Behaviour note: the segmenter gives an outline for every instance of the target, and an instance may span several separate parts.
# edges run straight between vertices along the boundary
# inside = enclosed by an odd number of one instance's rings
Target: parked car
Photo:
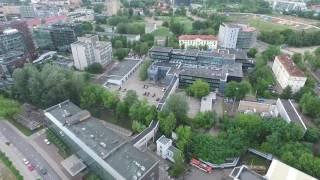
[[[27,167],[29,171],[33,171],[34,169],[35,168],[31,165],[33,164],[28,164]]]
[[[29,163],[29,161],[25,158],[24,157],[23,161],[25,165],[28,165]]]
[[[51,143],[48,139],[44,139],[45,144],[50,145]]]
[[[42,167],[41,169],[40,167],[40,172],[42,175],[46,175],[47,173],[47,169],[46,169]]]

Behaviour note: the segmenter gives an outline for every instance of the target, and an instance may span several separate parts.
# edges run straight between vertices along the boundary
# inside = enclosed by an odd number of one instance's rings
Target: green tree
[[[178,153],[178,152],[174,154],[174,162],[172,166],[171,167],[170,171],[169,171],[172,176],[177,178],[178,177],[181,175],[182,175],[185,170],[186,164],[185,166],[184,159],[182,153]]]
[[[123,48],[123,44],[121,40],[116,40],[114,44],[114,48],[118,49],[119,48]]]
[[[250,48],[248,52],[247,53],[248,57],[252,58],[256,58],[255,57],[257,53],[258,52],[256,48]]]
[[[199,98],[200,98],[209,94],[210,90],[210,87],[208,83],[202,80],[196,80],[190,87],[191,94]]]
[[[98,32],[104,32],[105,31],[104,28],[99,25],[96,25],[95,27],[95,31]]]
[[[215,123],[216,123],[217,119],[216,113],[211,111],[206,111],[208,112],[198,112],[196,116],[192,122],[193,127],[198,128],[210,129]]]
[[[157,115],[157,112],[155,106],[149,106],[146,100],[142,100],[144,101],[137,101],[130,107],[129,112],[129,116],[132,120],[136,120],[146,125],[149,125],[151,121],[155,119]]]
[[[313,128],[308,128],[308,130],[307,130],[305,135],[304,138],[306,141],[315,143],[319,141],[320,139],[320,129],[315,127],[311,127]]]
[[[186,152],[186,148],[190,142],[191,141],[192,133],[191,128],[188,126],[184,126],[180,125],[176,130],[177,136],[178,137],[177,144],[178,149],[184,152]]]
[[[160,130],[167,136],[170,136],[172,132],[176,126],[176,119],[173,113],[169,113],[168,115],[164,113],[159,113],[158,116]]]
[[[103,68],[101,64],[99,63],[92,63],[94,64],[90,64],[85,70],[90,73],[95,74],[101,74],[103,72]]]
[[[137,133],[139,133],[143,131],[145,128],[146,130],[146,126],[138,121],[135,121],[135,119],[132,123],[132,130]]]
[[[0,117],[5,118],[9,118],[13,116],[15,114],[19,112],[20,108],[18,102],[15,101],[10,99],[5,98],[1,96],[0,97]]]
[[[320,117],[320,98],[311,94],[312,93],[305,93],[300,100],[299,105],[302,110],[303,113],[309,116],[314,118],[316,117]]]
[[[181,22],[176,22],[172,19],[171,18],[169,29],[177,36],[178,36],[184,33],[184,28],[183,24],[179,23]]]
[[[114,54],[118,59],[118,60],[122,60],[126,57],[128,56],[129,50],[130,49],[124,48],[120,48],[116,50]]]
[[[292,96],[292,90],[290,86],[288,86],[284,89],[283,90],[280,97],[283,99],[290,99]]]
[[[152,63],[152,62],[148,60],[149,61],[145,61],[142,65],[141,69],[140,67],[139,76],[141,81],[145,81],[146,80],[148,76],[148,72],[147,72],[149,67]]]
[[[164,107],[163,110],[164,112],[168,113],[172,112],[179,122],[183,122],[186,117],[187,117],[187,113],[189,109],[188,102],[187,104],[186,96],[185,96],[181,94],[173,94],[171,95],[170,95],[166,102]]]
[[[275,57],[276,56],[280,54],[280,48],[277,46],[269,46],[266,50],[262,52],[262,56],[264,60],[269,61],[273,61]]]
[[[245,96],[250,90],[250,84],[246,81],[238,82],[232,81],[228,83],[227,84],[225,90],[225,96],[230,98],[234,98],[238,100],[239,100],[245,97]]]

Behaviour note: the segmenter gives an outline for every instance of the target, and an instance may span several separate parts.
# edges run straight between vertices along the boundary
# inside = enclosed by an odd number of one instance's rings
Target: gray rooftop
[[[192,76],[202,78],[214,79],[227,80],[225,79],[229,76],[239,77],[243,77],[242,67],[241,63],[235,63],[231,65],[225,64],[227,65],[219,65],[203,66],[199,66],[195,68],[196,67],[183,66],[183,70],[179,73],[182,75]]]
[[[77,174],[86,168],[86,166],[82,161],[82,160],[77,157],[78,156],[72,155],[62,161],[61,164],[72,176],[78,175]]]
[[[155,51],[169,53],[174,49],[170,47],[153,47],[148,51]]]
[[[125,58],[127,59],[125,59],[115,66],[108,74],[108,76],[117,77],[117,76],[121,78],[127,74],[135,65],[139,63],[140,60]]]
[[[266,178],[265,178],[261,175],[249,169],[244,165],[243,165],[239,167],[235,167],[232,172],[231,172],[229,176],[235,179],[240,180],[266,180]]]
[[[291,121],[302,127],[304,129],[305,129],[303,121],[301,117],[297,112],[296,108],[293,106],[289,100],[281,99],[281,103],[282,103]]]
[[[57,120],[76,136],[79,140],[72,138],[77,144],[83,143],[93,151],[95,154],[90,156],[99,156],[100,160],[102,160],[110,166],[117,172],[127,179],[132,179],[132,177],[138,174],[144,175],[147,170],[154,166],[158,161],[157,159],[151,156],[141,152],[137,149],[129,142],[129,138],[121,134],[110,129],[100,120],[93,117],[92,116],[88,117],[84,110],[82,110],[78,107],[69,101],[64,102],[49,108],[44,111],[49,113]],[[76,115],[79,117],[79,122],[73,122],[71,125],[64,123],[69,119]],[[86,147],[81,147],[88,151]],[[81,119],[79,116],[81,113]],[[92,158],[94,159],[98,157]]]
[[[163,134],[157,141],[161,142],[160,143],[165,145],[166,144],[170,142],[170,139],[165,137]]]

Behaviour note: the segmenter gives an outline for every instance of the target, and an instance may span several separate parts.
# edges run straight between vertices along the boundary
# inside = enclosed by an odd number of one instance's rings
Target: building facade
[[[163,135],[156,141],[157,147],[157,154],[163,158],[163,159],[167,159],[171,161],[172,162],[174,162],[174,156],[176,153],[180,153],[180,150],[173,146],[173,141],[171,139],[167,138]]]
[[[21,51],[24,52],[25,50],[25,46],[22,34],[16,29],[5,29],[0,36],[0,54],[3,54],[13,50],[17,51]]]
[[[74,43],[71,44],[71,48],[74,61],[74,66],[78,69],[83,70],[91,64],[96,63],[98,63],[104,66],[108,64],[112,61],[112,46],[110,42],[106,42],[100,41],[97,35],[89,35],[89,34],[82,37],[78,37],[78,41]]]
[[[37,17],[37,15],[35,7],[31,5],[32,6],[20,6],[19,8],[21,17],[26,18],[32,18]]]
[[[58,50],[66,50],[70,49],[70,44],[76,41],[77,35],[75,29],[75,25],[71,24],[55,24],[49,27],[50,34],[53,44],[54,48]]]
[[[219,46],[223,47],[224,48],[247,49],[251,48],[252,47],[256,41],[257,35],[256,29],[252,27],[242,24],[230,24],[224,23],[220,25],[219,30],[218,41],[219,39]]]
[[[291,87],[293,93],[294,93],[300,90],[304,86],[307,79],[302,70],[299,69],[288,55],[283,55],[279,56],[276,56],[272,67],[272,70],[276,78],[280,85],[283,89],[287,87],[287,86]]]
[[[188,48],[192,47],[199,48],[216,49],[217,49],[218,44],[218,40],[215,36],[209,35],[182,35],[180,36],[179,37],[179,46],[184,48]]]

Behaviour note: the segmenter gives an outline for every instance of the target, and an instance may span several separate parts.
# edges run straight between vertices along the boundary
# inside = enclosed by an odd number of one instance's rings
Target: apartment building
[[[9,29],[5,29],[0,36],[0,54],[3,54],[13,50],[25,52],[25,46],[22,35],[17,29],[7,28]]]
[[[181,47],[188,48],[192,47],[201,48],[207,47],[209,49],[217,49],[218,44],[218,40],[215,36],[211,35],[183,35],[179,36],[179,46]]]
[[[99,41],[99,39],[97,35],[90,35],[88,34],[82,37],[78,37],[78,41],[74,43],[71,44],[71,48],[74,61],[74,66],[78,69],[83,70],[91,64],[95,63],[99,63],[104,66],[105,65],[106,65],[112,61],[112,46],[110,42]]]
[[[294,93],[300,90],[304,85],[307,79],[302,70],[299,69],[288,55],[279,55],[281,56],[276,56],[272,67],[272,70],[276,78],[280,85],[283,89],[290,85],[291,88],[293,93]]]
[[[218,37],[219,45],[220,46],[224,48],[225,48],[248,49],[252,47],[256,41],[257,36],[257,32],[255,28],[242,24],[236,24],[224,23],[220,25]]]

